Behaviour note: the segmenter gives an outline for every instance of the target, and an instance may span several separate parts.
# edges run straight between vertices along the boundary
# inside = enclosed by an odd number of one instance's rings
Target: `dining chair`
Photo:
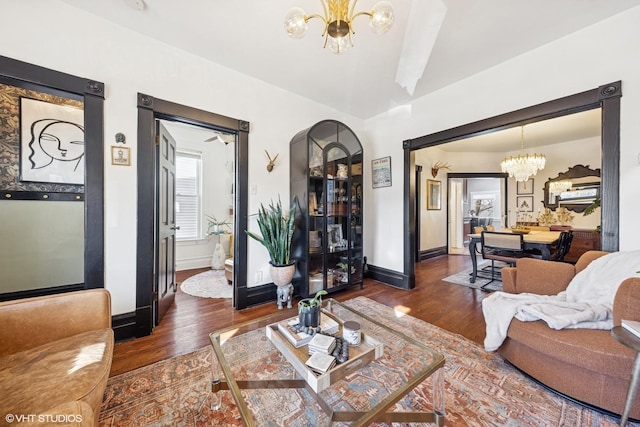
[[[486,225],[488,226],[478,226],[474,227],[474,234],[479,234],[483,232],[481,231],[494,231],[495,229],[495,227],[491,225]]]
[[[524,250],[524,242],[522,234],[491,231],[483,231],[481,234],[481,251],[483,259],[491,260],[491,281],[481,286],[481,289],[496,280],[495,274],[496,272],[495,261],[501,261],[506,263],[511,266],[515,265],[516,261],[521,258],[528,256]]]
[[[484,231],[493,231],[495,230],[494,226],[490,225],[485,225],[487,226],[478,226],[474,227],[474,234],[480,234]],[[494,269],[492,268],[494,267],[488,266],[482,268],[483,271],[486,271],[490,269]],[[481,254],[481,252],[477,247],[475,253]]]
[[[569,251],[573,238],[573,230],[563,230],[560,234],[557,244],[555,245],[555,249],[550,256],[550,260],[564,262],[564,258]]]

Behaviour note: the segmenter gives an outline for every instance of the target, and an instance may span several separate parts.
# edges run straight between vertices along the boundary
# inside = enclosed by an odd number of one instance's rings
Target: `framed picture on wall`
[[[386,157],[372,160],[372,172],[373,188],[387,187],[391,186],[391,160],[390,155]]]
[[[526,181],[521,182],[517,182],[517,194],[519,195],[532,194],[534,193],[534,180],[535,179],[531,178]]]
[[[427,182],[427,210],[441,210],[441,181],[428,179]]]
[[[84,184],[84,158],[85,152],[84,113],[83,109],[66,105],[62,105],[24,97],[20,97],[20,129],[21,133],[20,160],[20,181],[40,182],[64,184]]]
[[[128,147],[116,146],[111,146],[112,165],[116,165],[129,166],[130,164],[130,152]]]
[[[533,212],[533,200],[534,200],[533,196],[519,196],[515,199],[517,199],[517,208],[519,212]]]

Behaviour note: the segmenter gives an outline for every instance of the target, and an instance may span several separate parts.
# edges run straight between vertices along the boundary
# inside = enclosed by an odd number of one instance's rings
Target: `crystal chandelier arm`
[[[354,0],[350,10],[349,13],[349,20],[352,21],[356,16],[360,15],[360,13],[355,15],[354,14],[355,9],[358,2],[358,0]]]
[[[329,8],[326,0],[320,0],[320,2],[322,6],[324,14],[324,16],[322,19],[326,22],[330,21],[329,20],[330,13],[329,12]],[[319,14],[314,16],[318,16],[319,18]]]
[[[311,15],[305,16],[305,22],[308,22],[310,19],[317,18],[325,22],[325,26],[327,24],[328,20],[327,18],[321,15],[317,14],[313,14]]]
[[[361,11],[363,12],[359,12],[354,15],[352,15],[350,19],[351,19],[352,22],[356,17],[363,15],[365,15],[371,18],[373,15],[373,13],[371,12],[365,11]]]
[[[324,28],[322,34],[321,32],[321,36],[325,37],[325,47],[326,45],[326,37],[329,23],[325,16],[324,17],[318,14],[314,14],[307,16],[305,14],[305,22],[307,22],[311,19],[316,18],[320,19],[324,24]]]

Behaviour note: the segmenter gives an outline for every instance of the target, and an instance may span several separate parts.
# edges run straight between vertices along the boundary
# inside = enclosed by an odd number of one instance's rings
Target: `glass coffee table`
[[[296,310],[288,310],[209,334],[212,345],[212,398],[215,405],[221,402],[220,393],[231,393],[245,426],[281,425],[294,426],[331,426],[338,425],[361,426],[376,422],[421,422],[444,426],[445,415],[444,400],[444,356],[415,340],[336,300],[327,299],[322,310],[339,322],[354,321],[360,324],[364,347],[350,349],[350,360],[310,381],[309,372],[304,372],[304,361],[294,359],[303,357],[306,346],[290,351],[283,346],[274,324],[296,315]],[[431,387],[419,387],[424,381],[431,382]],[[365,346],[376,342],[375,351]],[[321,387],[317,386],[317,378],[324,381]]]

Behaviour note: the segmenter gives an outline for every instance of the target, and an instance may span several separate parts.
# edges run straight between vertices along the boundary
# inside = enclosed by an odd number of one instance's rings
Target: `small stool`
[[[224,263],[225,276],[229,285],[232,285],[233,281],[234,262],[234,258],[227,258]]]

